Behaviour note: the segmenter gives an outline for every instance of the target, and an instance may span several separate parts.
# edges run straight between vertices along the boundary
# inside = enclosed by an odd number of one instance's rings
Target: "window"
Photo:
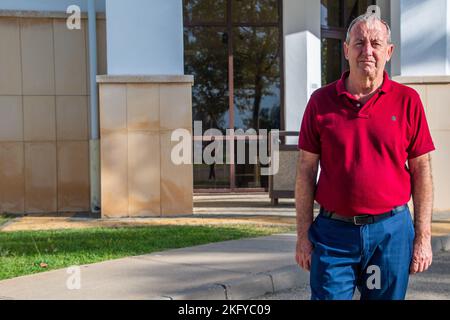
[[[376,1],[370,0],[321,0],[321,33],[322,55],[322,85],[328,84],[339,79],[342,73],[349,67],[343,53],[343,44],[345,40],[347,28],[353,20],[358,16],[365,13],[369,5],[374,5]]]
[[[283,96],[282,83],[282,43],[281,0],[183,0],[184,25],[185,73],[194,75],[193,100],[193,121],[202,121],[203,132],[210,128],[218,128],[224,135],[227,129],[256,129],[281,129],[281,109]],[[267,178],[259,175],[260,165],[238,164],[194,165],[194,185],[195,189],[214,188],[256,188],[267,187]],[[209,138],[193,138],[203,140],[203,149],[211,143]]]

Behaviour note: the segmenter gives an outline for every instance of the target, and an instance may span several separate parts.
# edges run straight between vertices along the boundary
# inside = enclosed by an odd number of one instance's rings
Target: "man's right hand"
[[[311,254],[313,250],[313,246],[311,242],[310,242],[308,238],[299,238],[297,239],[296,252],[296,260],[299,266],[305,270],[310,271],[311,267]]]
[[[311,269],[311,253],[313,249],[313,245],[308,238],[308,232],[314,220],[313,214],[314,210],[314,196],[315,192],[318,168],[321,155],[308,152],[300,149],[299,154],[297,168],[297,174],[295,188],[296,210],[297,238],[296,257],[296,261],[300,267],[308,271]]]

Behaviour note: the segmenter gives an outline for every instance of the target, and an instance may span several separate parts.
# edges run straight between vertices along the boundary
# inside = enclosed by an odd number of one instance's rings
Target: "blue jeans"
[[[350,223],[335,220],[319,215],[309,229],[309,238],[314,247],[311,259],[310,283],[312,296],[311,300],[352,300],[356,286],[361,294],[361,300],[401,300],[405,298],[409,277],[409,269],[412,258],[414,234],[414,228],[409,209],[406,205],[406,208],[392,216],[375,223],[361,226],[356,226]]]

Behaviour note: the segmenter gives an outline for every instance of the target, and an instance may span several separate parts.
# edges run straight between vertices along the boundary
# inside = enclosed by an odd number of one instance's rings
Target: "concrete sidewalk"
[[[185,299],[201,300],[212,299],[223,300],[248,299],[296,287],[307,285],[309,281],[309,274],[303,271],[295,264],[294,255],[296,236],[292,233],[249,239],[235,240],[161,252],[152,254],[113,260],[81,267],[81,288],[77,290],[69,290],[66,285],[71,276],[65,269],[0,281],[0,299],[80,299],[84,300],[97,299],[136,299],[140,300],[151,299]],[[450,236],[433,238],[433,251],[450,251]]]
[[[0,297],[4,299],[245,299],[273,292],[279,290],[288,288],[296,282],[307,280],[306,274],[292,268],[294,261],[295,234],[282,234],[266,237],[228,241],[125,258],[88,265],[81,267],[81,290],[68,290],[66,284],[70,276],[65,269],[0,281]]]

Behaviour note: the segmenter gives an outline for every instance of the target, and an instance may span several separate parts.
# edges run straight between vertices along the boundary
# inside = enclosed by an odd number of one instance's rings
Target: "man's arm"
[[[412,179],[412,193],[414,209],[414,221],[415,233],[413,259],[411,265],[410,272],[415,273],[422,272],[428,269],[432,262],[431,231],[431,225],[433,205],[433,190],[430,155],[426,154],[408,161]]]
[[[308,232],[313,220],[313,216],[314,196],[320,155],[301,150],[300,149],[297,167],[297,173],[295,190],[296,208],[297,236],[296,259],[297,262],[303,269],[310,270],[311,260],[311,254],[313,247],[308,238]]]

